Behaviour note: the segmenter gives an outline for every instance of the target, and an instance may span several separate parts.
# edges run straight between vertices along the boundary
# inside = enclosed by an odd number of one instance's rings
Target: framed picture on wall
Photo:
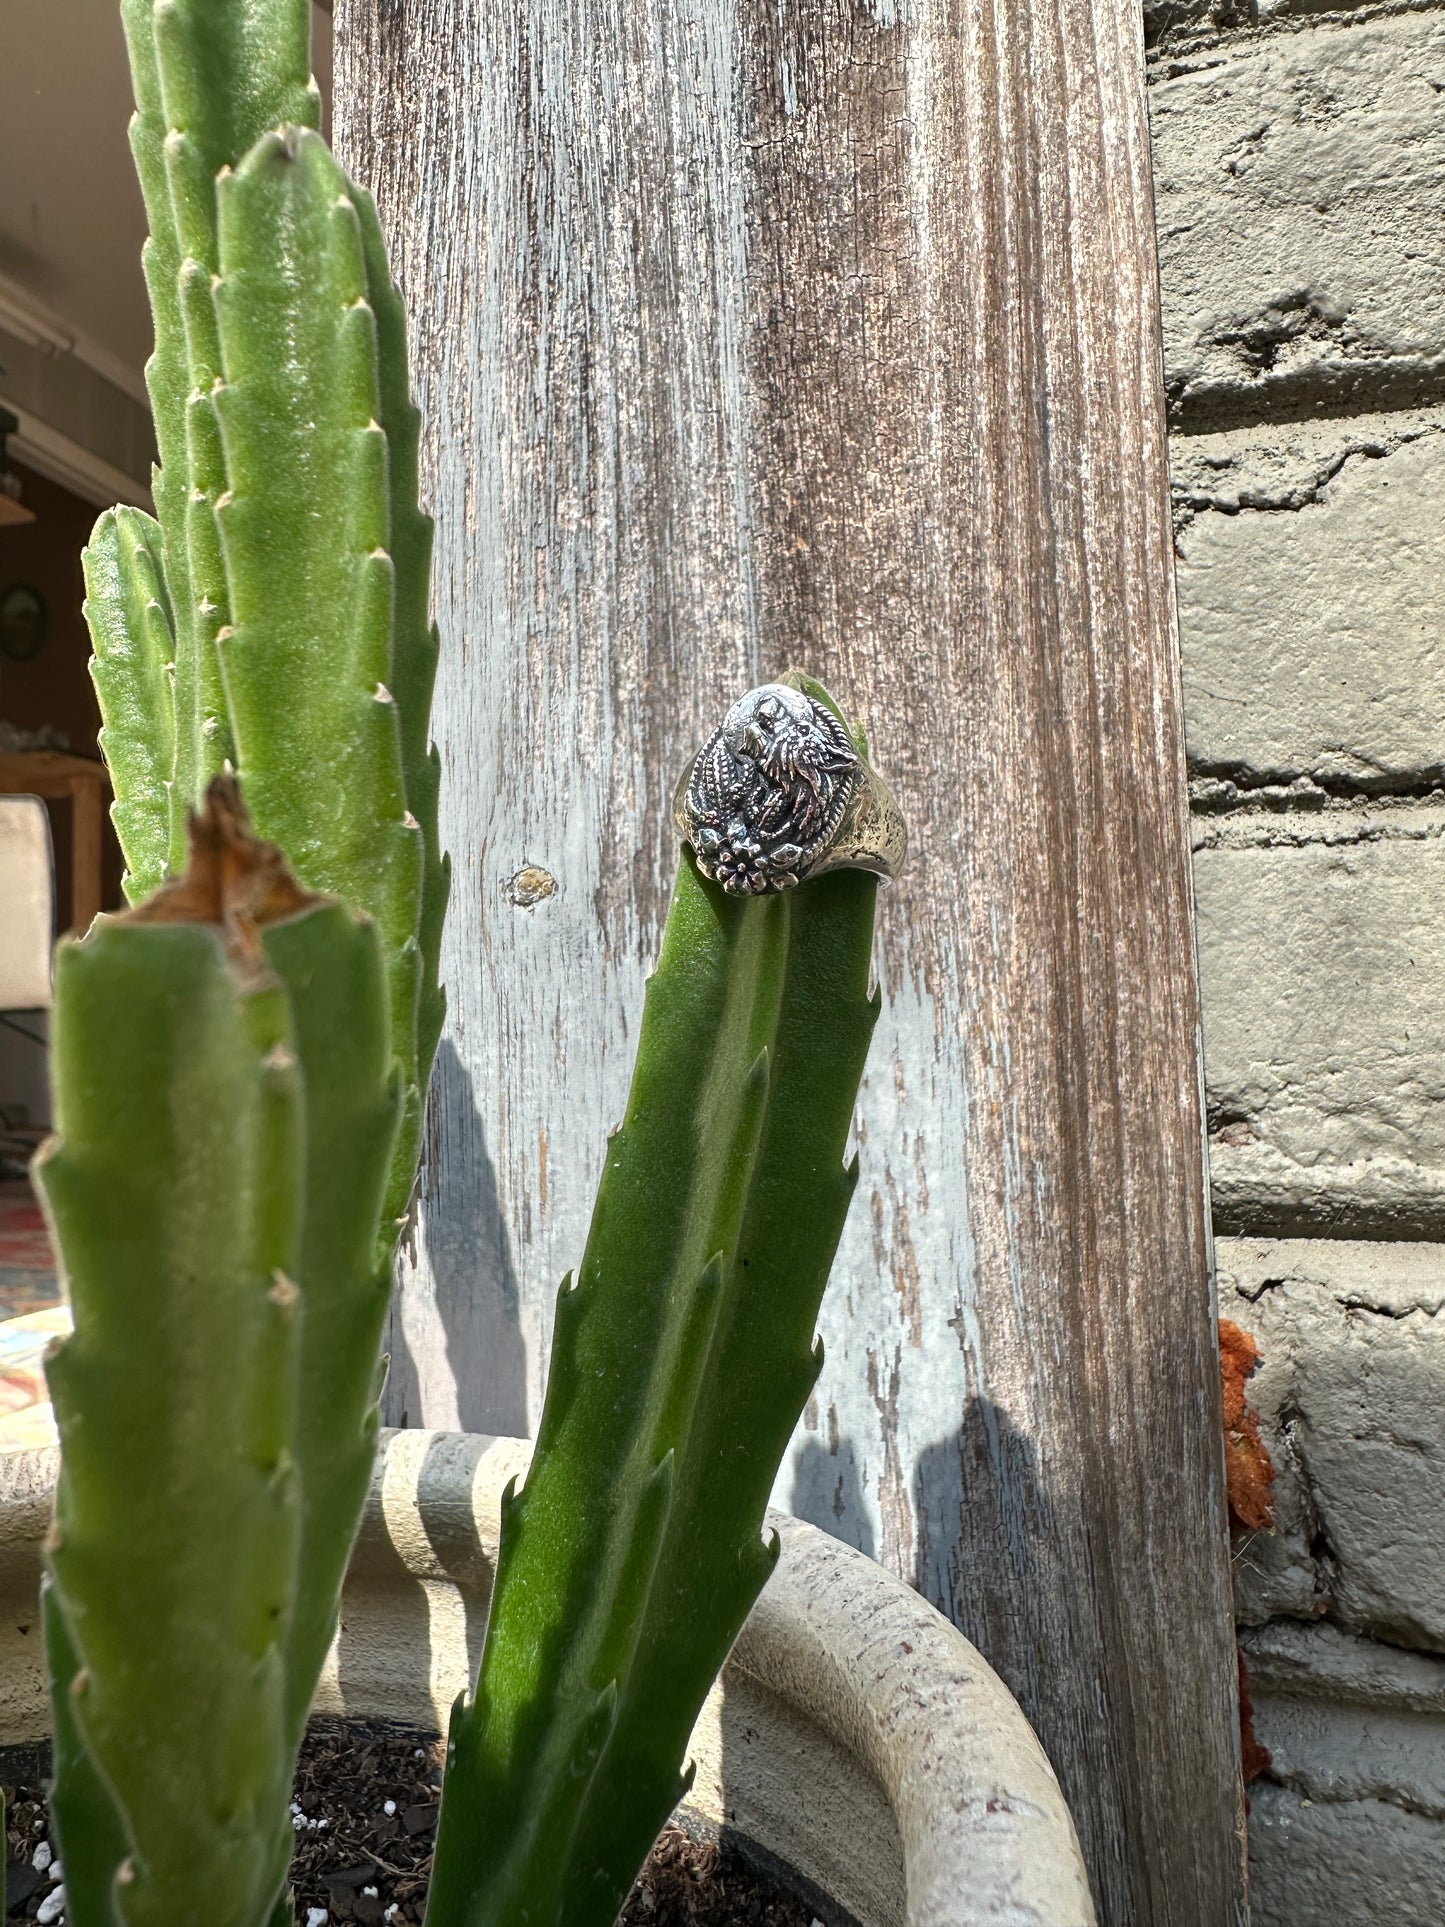
[[[14,663],[26,663],[38,656],[46,641],[48,630],[48,614],[45,602],[39,591],[25,584],[16,584],[0,592],[0,656]]]

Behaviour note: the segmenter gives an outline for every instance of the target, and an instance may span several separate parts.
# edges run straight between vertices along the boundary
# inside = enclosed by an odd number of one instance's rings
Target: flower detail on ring
[[[832,835],[861,778],[863,766],[857,750],[836,715],[812,697],[788,685],[772,684],[756,689],[734,705],[696,759],[682,802],[688,836],[702,871],[731,895],[744,896],[794,886]]]

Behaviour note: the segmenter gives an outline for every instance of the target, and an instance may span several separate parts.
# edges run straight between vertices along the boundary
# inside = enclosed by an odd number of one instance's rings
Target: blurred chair
[[[13,1048],[32,1057],[47,1050],[44,1033],[8,1014],[12,1011],[38,1013],[48,1009],[51,1001],[51,969],[55,908],[55,888],[49,821],[44,803],[34,795],[0,794],[0,1039],[19,1038]],[[32,1154],[44,1130],[26,1121],[27,1106],[18,1105],[15,1110],[0,1105],[0,1179],[22,1178]],[[32,1073],[41,1067],[34,1063],[24,1069]]]
[[[0,794],[0,1011],[48,1009],[51,999],[51,968],[55,907],[54,867],[48,816],[44,803],[36,796]]]

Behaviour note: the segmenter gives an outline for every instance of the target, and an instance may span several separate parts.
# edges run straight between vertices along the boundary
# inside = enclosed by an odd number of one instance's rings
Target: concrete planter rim
[[[797,1519],[773,1512],[781,1557],[693,1733],[696,1778],[684,1817],[732,1834],[801,1875],[837,1916],[865,1927],[1092,1927],[1095,1918],[1075,1829],[1049,1763],[1011,1694],[979,1654],[934,1608],[869,1558]],[[383,1434],[367,1510],[348,1576],[341,1628],[314,1704],[317,1714],[394,1721],[444,1731],[450,1704],[475,1669],[496,1555],[502,1491],[528,1464],[529,1442],[470,1434],[406,1431]],[[59,1454],[50,1449],[0,1458],[0,1746],[33,1743],[49,1730],[35,1593]]]

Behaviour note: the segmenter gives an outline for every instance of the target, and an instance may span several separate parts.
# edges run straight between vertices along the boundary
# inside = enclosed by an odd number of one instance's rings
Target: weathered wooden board
[[[437,715],[455,885],[445,962],[452,1012],[434,1092],[425,1202],[395,1321],[393,1417],[506,1430],[536,1413],[555,1284],[579,1255],[607,1129],[621,1113],[637,1016],[675,859],[666,806],[678,768],[730,699],[764,674],[801,660],[861,714],[911,819],[916,856],[886,905],[878,957],[887,1002],[861,1107],[863,1179],[823,1321],[828,1363],[778,1494],[916,1579],[990,1655],[1035,1720],[1077,1814],[1105,1922],[1158,1927],[1242,1919],[1233,1657],[1211,1316],[1155,261],[1138,21],[1126,0],[762,2],[758,0],[337,0],[337,130],[344,157],[376,190],[414,316],[445,648]]]

